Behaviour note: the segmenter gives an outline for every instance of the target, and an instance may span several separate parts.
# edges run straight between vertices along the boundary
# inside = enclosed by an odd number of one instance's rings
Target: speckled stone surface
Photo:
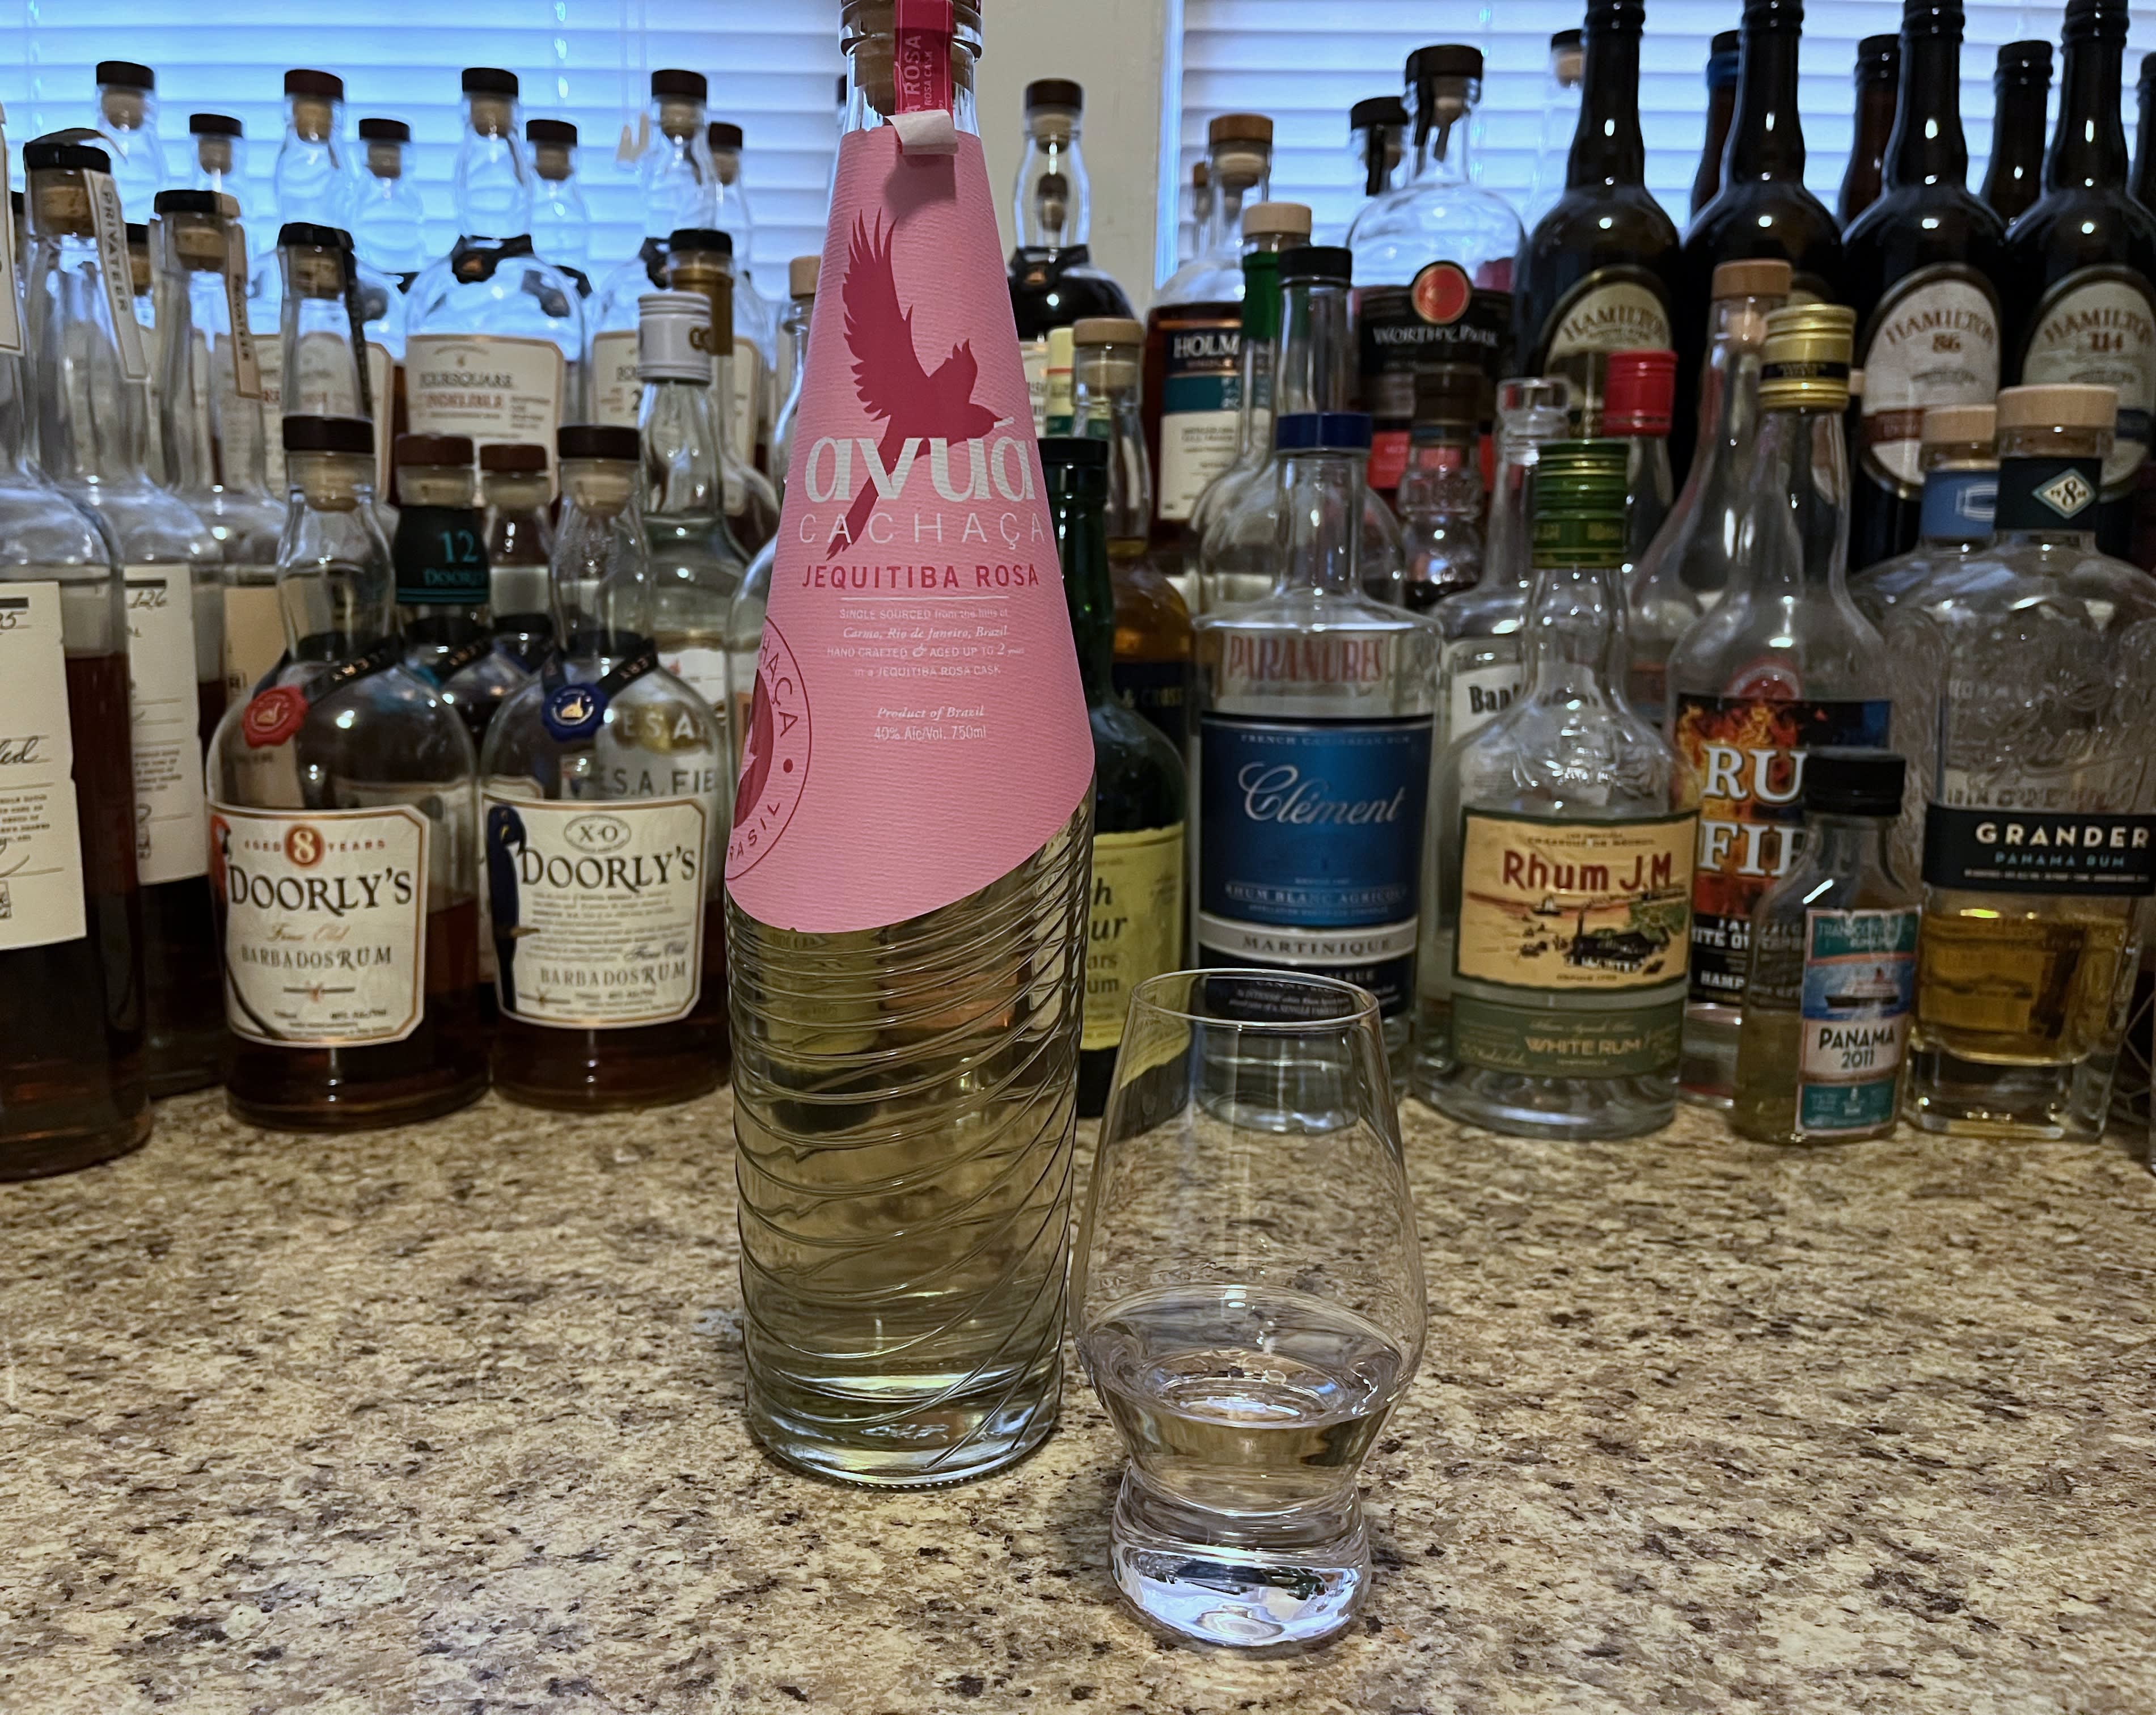
[[[261,1134],[229,1121],[215,1094],[167,1103],[151,1148],[125,1163],[0,1194],[0,1707],[8,1711],[796,1711],[885,1715],[1070,1707],[1122,1712],[1908,1711],[1958,1715],[2143,1715],[2156,1705],[2156,1182],[2118,1148],[2000,1148],[1916,1137],[1806,1155],[1734,1144],[1696,1117],[1645,1143],[1559,1148],[1466,1133],[1407,1109],[1435,1318],[1430,1357],[1364,1475],[1382,1573],[1360,1628],[1315,1656],[1250,1662],[1162,1645],[1118,1607],[1103,1569],[1116,1447],[1081,1382],[1047,1449],[1015,1472],[953,1492],[886,1497],[819,1486],[766,1461],[742,1434],[727,1101],[602,1123],[559,1121],[493,1101],[429,1129],[319,1141]]]

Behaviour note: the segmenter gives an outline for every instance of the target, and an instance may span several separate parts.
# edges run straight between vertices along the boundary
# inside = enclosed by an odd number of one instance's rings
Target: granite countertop
[[[767,1462],[743,1434],[728,1100],[593,1123],[486,1103],[429,1128],[323,1140],[259,1133],[229,1120],[215,1092],[167,1103],[148,1150],[115,1166],[1,1191],[0,1708],[12,1711],[793,1711],[882,1715],[1069,1707],[1121,1712],[1910,1711],[1973,1715],[2143,1715],[2156,1704],[2156,1183],[2122,1150],[1903,1138],[1810,1154],[1741,1145],[1695,1116],[1645,1142],[1567,1147],[1489,1137],[1406,1109],[1434,1312],[1426,1364],[1364,1473],[1380,1574],[1358,1629],[1314,1656],[1250,1662],[1161,1644],[1119,1607],[1103,1569],[1116,1444],[1075,1371],[1060,1432],[1015,1471],[955,1491],[888,1497],[822,1486]]]

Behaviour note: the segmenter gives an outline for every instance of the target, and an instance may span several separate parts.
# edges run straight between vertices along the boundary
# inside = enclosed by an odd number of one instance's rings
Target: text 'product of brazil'
[[[998,1470],[1040,1442],[1057,1415],[1094,757],[973,105],[981,8],[972,0],[844,0],[841,25],[851,87],[788,484],[726,857],[747,1414],[755,1436],[781,1461],[837,1479],[886,1487],[936,1486]]]
[[[2000,459],[1994,542],[1899,601],[1888,615],[1887,649],[1936,720],[1906,722],[1924,795],[1924,901],[1906,1117],[1925,1129],[1996,1137],[2095,1138],[2102,1134],[2156,875],[2156,589],[2143,573],[2094,552],[2101,470],[2118,408],[2108,388],[2067,385],[2007,388],[1998,399]]]
[[[1352,981],[1378,996],[1389,1052],[1404,1050],[1413,997],[1419,882],[1435,705],[1439,633],[1432,620],[1373,600],[1363,590],[1360,564],[1370,419],[1354,413],[1299,413],[1279,417],[1278,578],[1271,595],[1202,616],[1196,624],[1197,737],[1193,798],[1199,807],[1194,964],[1285,969]],[[1260,982],[1250,988],[1255,1006],[1276,988]]]
[[[1430,964],[1414,1089],[1450,1117],[1507,1133],[1565,1139],[1635,1136],[1667,1123],[1676,1107],[1698,788],[1691,769],[1623,700],[1625,443],[1555,441],[1542,447],[1535,482],[1534,582],[1524,624],[1524,685],[1509,707],[1451,751],[1438,782],[1439,927],[1424,957]]]

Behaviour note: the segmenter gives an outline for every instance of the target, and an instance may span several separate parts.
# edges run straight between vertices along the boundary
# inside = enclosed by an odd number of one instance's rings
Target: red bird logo
[[[886,230],[879,214],[873,230],[859,218],[850,240],[848,270],[843,292],[845,340],[853,357],[857,393],[867,412],[886,425],[879,454],[884,470],[891,471],[910,439],[942,439],[953,444],[984,437],[1004,418],[973,398],[979,369],[969,341],[957,345],[932,374],[924,367],[915,351],[911,311],[900,307],[891,249],[896,228]],[[829,555],[858,542],[879,496],[874,481],[866,481],[827,550]]]

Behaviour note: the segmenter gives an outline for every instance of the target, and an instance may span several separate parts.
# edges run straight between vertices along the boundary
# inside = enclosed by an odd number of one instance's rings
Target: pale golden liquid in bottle
[[[2097,1050],[2104,1038],[2129,926],[2123,917],[2072,914],[2071,909],[2011,914],[1973,906],[1958,911],[1927,909],[1920,934],[1915,1035],[1917,1046],[1940,1048],[1964,1059],[1990,1064],[2034,1065],[2070,1065]]]

